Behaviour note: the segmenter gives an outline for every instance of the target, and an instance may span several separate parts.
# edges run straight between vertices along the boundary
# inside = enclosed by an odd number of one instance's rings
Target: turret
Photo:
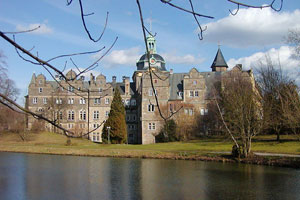
[[[212,71],[216,71],[218,72],[223,71],[227,71],[228,66],[225,60],[221,51],[220,47],[219,47],[216,55],[211,67],[212,69]]]

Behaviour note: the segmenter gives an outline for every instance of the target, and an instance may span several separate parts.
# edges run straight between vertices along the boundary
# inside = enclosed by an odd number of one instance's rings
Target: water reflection
[[[131,159],[86,157],[41,155],[6,153],[0,153],[0,199],[22,199],[26,200],[43,199],[135,199],[228,199],[300,199],[298,193],[300,190],[300,171],[291,169],[260,166],[216,163],[210,163],[194,161],[157,160],[145,159]]]

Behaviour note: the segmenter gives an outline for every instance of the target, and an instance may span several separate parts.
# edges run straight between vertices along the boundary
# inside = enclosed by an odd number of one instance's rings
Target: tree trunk
[[[280,131],[277,131],[277,139],[276,139],[279,143],[280,141]]]

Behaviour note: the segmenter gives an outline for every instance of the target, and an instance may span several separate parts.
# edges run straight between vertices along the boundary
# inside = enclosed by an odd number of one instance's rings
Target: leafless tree
[[[282,104],[286,102],[284,93],[286,92],[285,90],[292,82],[287,75],[283,72],[281,68],[280,63],[276,64],[267,54],[266,57],[266,63],[260,63],[260,67],[256,69],[257,76],[256,80],[258,84],[262,95],[263,101],[263,116],[264,126],[266,130],[274,131],[277,136],[277,141],[280,141],[280,134],[282,130],[285,126],[285,117],[283,114],[285,110],[284,109],[285,105]]]
[[[288,44],[293,48],[294,54],[296,57],[300,58],[300,29],[292,29],[290,30],[289,31],[287,37],[285,39],[287,43]]]
[[[262,126],[262,116],[261,97],[256,87],[254,80],[247,75],[245,77],[242,72],[229,72],[224,79],[218,95],[215,100],[217,106],[222,120],[224,124],[225,130],[230,136],[235,144],[234,147],[238,149],[238,154],[243,157],[248,157],[251,152],[252,141],[253,137],[260,133]]]
[[[291,81],[291,82],[284,84],[281,85],[282,89],[281,88],[280,99],[280,103],[282,108],[283,114],[282,112],[282,117],[284,125],[288,131],[291,131],[298,139],[300,142],[300,102],[299,89],[297,85]]]

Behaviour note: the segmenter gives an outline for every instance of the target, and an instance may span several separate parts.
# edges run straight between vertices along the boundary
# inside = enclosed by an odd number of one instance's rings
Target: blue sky
[[[251,9],[241,8],[237,16],[230,16],[229,9],[233,10],[237,7],[224,0],[218,0],[194,1],[197,12],[215,17],[214,19],[199,18],[200,23],[208,27],[204,34],[204,40],[200,41],[197,36],[198,28],[192,16],[164,4],[159,0],[141,0],[141,3],[146,24],[149,29],[149,18],[152,22],[152,32],[157,33],[157,51],[165,58],[167,69],[174,69],[174,72],[187,72],[194,66],[200,71],[209,71],[220,42],[223,54],[230,67],[238,63],[242,63],[245,69],[254,68],[267,52],[274,61],[279,61],[284,69],[294,74],[298,73],[299,64],[291,55],[291,49],[285,44],[284,39],[289,29],[300,29],[300,4],[298,0],[285,0],[282,11],[276,12],[269,9]],[[78,1],[74,0],[73,4],[66,6],[66,0],[1,0],[0,5],[0,30],[3,32],[24,30],[41,25],[40,30],[30,33],[16,35],[16,41],[27,49],[31,49],[33,53],[46,60],[61,54],[67,54],[77,52],[97,50],[105,46],[107,50],[116,37],[120,37],[109,54],[100,62],[98,67],[92,72],[96,74],[103,73],[110,82],[112,76],[116,75],[120,82],[123,75],[131,76],[136,68],[135,63],[145,51],[136,0],[83,0],[86,13],[94,12],[94,15],[87,17],[87,24],[92,35],[96,37],[101,33],[104,24],[107,10],[109,13],[107,31],[100,42],[94,43],[89,40],[83,28],[80,18]],[[21,96],[26,95],[27,87],[33,72],[37,74],[42,73],[51,78],[42,67],[25,62],[16,54],[15,49],[4,40],[0,38],[0,50],[5,54],[10,78],[16,82],[17,87],[21,89]],[[72,58],[81,69],[92,63],[102,52],[100,54],[77,57]],[[64,68],[65,61],[69,61],[66,69],[75,68],[67,57],[51,63],[61,69]],[[188,1],[180,0],[172,0],[173,3],[189,8]],[[258,4],[271,2],[266,0],[243,1],[244,3],[252,2]]]

